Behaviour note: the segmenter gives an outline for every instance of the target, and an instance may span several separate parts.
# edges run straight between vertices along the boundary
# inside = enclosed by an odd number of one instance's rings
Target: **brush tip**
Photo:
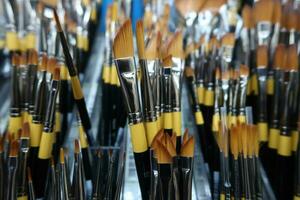
[[[194,137],[192,136],[182,145],[180,155],[183,157],[194,157],[194,150],[195,144]]]
[[[165,57],[165,59],[164,57],[162,61],[163,67],[168,68],[170,68],[171,67],[173,63],[172,59],[172,55],[169,55]]]
[[[53,80],[59,81],[60,79],[60,67],[55,67],[54,70],[53,76]]]
[[[28,64],[34,65],[38,65],[38,53],[35,49],[31,49],[29,52],[28,59]]]
[[[18,156],[19,148],[19,144],[17,140],[13,140],[10,146],[9,157],[17,157]]]
[[[256,53],[257,63],[257,67],[260,68],[266,68],[268,63],[268,51],[267,46],[259,46],[257,49]]]
[[[32,182],[32,178],[31,171],[30,167],[27,167],[27,172],[28,182]]]
[[[77,139],[75,139],[75,148],[74,152],[77,154],[80,153],[80,141]]]
[[[287,58],[286,60],[287,62],[286,66],[288,70],[298,70],[298,60],[297,47],[294,43],[294,45],[291,45],[288,47]]]
[[[137,42],[138,52],[139,59],[145,59],[145,51],[144,34],[144,27],[143,22],[142,20],[138,20],[136,24],[136,38]]]
[[[243,76],[249,76],[249,68],[245,65],[242,64],[240,67],[240,75]]]
[[[257,1],[254,6],[255,18],[256,23],[263,21],[267,21],[270,22],[272,21],[273,13],[273,1],[271,0],[265,0],[261,1]]]
[[[234,33],[228,33],[226,34],[222,37],[221,42],[222,46],[232,46],[233,48],[235,41],[235,37]]]
[[[177,31],[171,38],[168,44],[167,49],[167,54],[174,56],[172,57],[184,58],[183,43],[183,38],[182,33],[181,31]]]
[[[13,53],[12,58],[12,65],[17,66],[20,64],[20,57],[17,53]]]
[[[194,77],[194,70],[190,67],[185,67],[185,73],[186,77]]]
[[[63,164],[65,163],[64,150],[63,148],[60,148],[60,163]]]
[[[30,136],[30,131],[29,124],[27,121],[25,124],[24,122],[22,129],[21,138],[28,139]]]

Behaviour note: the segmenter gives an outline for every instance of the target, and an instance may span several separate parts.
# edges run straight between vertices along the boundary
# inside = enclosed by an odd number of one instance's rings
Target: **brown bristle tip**
[[[240,68],[240,75],[243,76],[249,76],[249,68],[245,65],[241,65]]]
[[[185,58],[187,58],[195,49],[195,44],[193,43],[189,43],[191,44],[188,44],[185,50]]]
[[[194,70],[190,67],[186,67],[185,69],[185,73],[186,77],[194,77]]]
[[[158,163],[161,164],[171,164],[172,162],[172,158],[167,149],[159,142],[158,141],[158,146],[156,150],[155,150],[157,157]]]
[[[1,137],[0,135],[0,153],[2,153],[4,149],[3,146],[4,145],[5,137],[3,134]]]
[[[272,22],[273,24],[280,23],[281,19],[282,13],[281,3],[280,0],[274,0],[274,6],[272,18]]]
[[[238,131],[237,127],[233,127],[231,128],[230,137],[230,144],[231,152],[233,155],[235,160],[239,159],[238,158],[239,149],[238,148]]]
[[[168,55],[167,57],[163,58],[162,63],[163,63],[163,67],[171,67],[173,63],[172,59],[172,55]]]
[[[76,154],[80,153],[80,141],[77,139],[75,139],[75,143],[74,141],[75,145],[74,151]]]
[[[225,71],[221,73],[221,79],[224,80],[228,80],[230,77],[230,72],[229,71]]]
[[[244,26],[245,27],[249,29],[253,27],[250,26],[252,25],[251,21],[252,9],[249,5],[245,5],[243,8],[242,13],[242,15]]]
[[[281,68],[282,70],[284,63],[285,65],[285,54],[286,48],[284,44],[278,44],[275,50],[274,57],[274,62],[273,60],[274,66],[275,68],[279,68],[279,69]]]
[[[30,50],[28,58],[28,64],[34,65],[38,65],[38,52],[36,50],[32,49],[33,50]]]
[[[185,142],[181,148],[181,150],[180,155],[183,157],[194,157],[194,151],[195,143],[194,138],[195,137],[191,136],[186,143]]]
[[[287,17],[287,29],[290,30],[295,30],[297,29],[298,21],[298,14],[296,10],[292,10],[292,9],[288,12]]]
[[[183,45],[183,38],[182,33],[183,32],[179,31],[175,33],[168,44],[167,49],[167,54],[174,56],[172,57],[184,58]]]
[[[26,65],[27,63],[27,58],[25,53],[22,53],[19,58],[20,58],[19,63],[19,65]]]
[[[118,32],[114,40],[113,47],[114,55],[116,59],[123,58],[133,57],[134,53],[133,46],[133,36],[131,24],[131,20],[129,19],[125,21],[118,31]]]
[[[237,80],[239,76],[239,70],[235,69],[231,69],[230,72],[230,79],[235,80]]]
[[[54,73],[54,69],[57,63],[57,60],[54,58],[49,58],[47,64],[47,72],[54,74],[52,73]]]
[[[161,38],[161,35],[158,31],[158,33],[152,36],[146,46],[145,53],[145,58],[148,60],[158,59],[159,57],[159,48],[158,50],[161,40],[160,42]]]
[[[114,2],[111,7],[111,20],[113,21],[117,21],[118,13],[118,3],[116,2]]]
[[[29,138],[30,136],[30,132],[29,123],[27,122],[23,124],[21,138]]]
[[[268,63],[268,50],[266,46],[260,46],[257,48],[256,55],[257,63],[257,67],[262,68],[266,68]]]
[[[136,38],[137,42],[138,52],[139,59],[145,59],[145,51],[144,34],[144,29],[143,22],[144,21],[140,20],[138,22],[137,20],[136,27]]]
[[[57,30],[60,32],[62,32],[62,28],[60,22],[57,12],[55,9],[53,9],[54,17],[56,24]]]
[[[218,80],[222,79],[221,78],[221,73],[219,68],[216,68],[215,74],[215,78]]]
[[[189,133],[188,128],[186,128],[183,135],[183,141],[182,143],[183,145],[188,141],[189,137],[188,131]]]
[[[27,168],[27,172],[28,182],[32,182],[32,179],[31,170],[28,166]]]
[[[13,53],[12,58],[12,65],[17,66],[20,64],[20,57],[17,53]]]
[[[19,144],[17,140],[16,140],[12,141],[12,142],[10,146],[9,157],[17,157],[18,156],[19,148]]]
[[[60,67],[55,67],[53,75],[53,80],[60,80]]]
[[[60,163],[63,164],[65,163],[65,160],[64,153],[65,155],[64,150],[63,148],[60,148]]]
[[[45,53],[43,54],[42,55],[40,66],[40,69],[44,71],[46,71],[47,67],[48,59],[47,55]]]
[[[273,0],[262,0],[264,1],[260,1],[256,2],[254,6],[255,18],[256,23],[263,21],[267,21],[271,22],[272,21],[273,13]]]
[[[175,157],[177,155],[175,146],[174,145],[170,136],[167,134],[166,141],[166,147],[168,151],[171,156],[171,157]]]
[[[286,66],[287,70],[298,70],[298,63],[297,46],[295,45],[291,45],[288,47],[288,51],[286,61],[287,62]]]
[[[51,157],[50,162],[51,167],[54,167],[55,165],[55,161],[53,157]]]
[[[235,35],[232,33],[228,33],[224,35],[221,40],[222,46],[232,46],[233,48],[235,41]]]

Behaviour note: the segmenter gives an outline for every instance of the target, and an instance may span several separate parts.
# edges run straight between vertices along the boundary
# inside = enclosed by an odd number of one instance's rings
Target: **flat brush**
[[[117,69],[119,79],[122,89],[123,97],[126,107],[129,119],[129,124],[131,135],[131,140],[133,148],[136,167],[143,200],[148,198],[148,194],[150,183],[149,177],[150,173],[149,172],[150,161],[147,140],[145,130],[142,119],[142,111],[140,107],[140,104],[137,81],[137,72],[133,56],[134,52],[133,47],[133,36],[131,26],[131,21],[127,20],[121,27],[118,32],[114,40],[113,46],[113,50],[115,59],[114,59]]]
[[[153,94],[151,82],[153,83],[153,78],[155,81],[155,68],[153,68],[158,66],[152,66],[156,63],[150,63],[150,61],[148,57],[147,58],[145,53],[144,34],[143,25],[142,21],[138,21],[136,25],[136,34],[138,50],[139,61],[141,69],[142,76],[141,81],[141,93],[144,111],[145,127],[147,135],[147,138],[148,146],[150,146],[155,135],[158,132],[157,127],[157,118],[154,101],[154,94]],[[153,77],[149,78],[151,74]]]
[[[9,133],[14,135],[15,138],[17,138],[17,134],[19,129],[21,129],[22,125],[21,110],[21,102],[20,95],[19,90],[20,92],[18,77],[19,72],[20,58],[17,54],[13,54],[12,56],[11,81],[12,81],[11,88],[11,97],[10,116],[8,128]]]
[[[238,144],[239,146],[238,137],[238,131],[237,127],[233,127],[231,128],[230,137],[230,147],[231,153],[233,157],[232,164],[232,172],[233,176],[232,180],[233,188],[233,198],[236,199],[241,199],[242,192],[241,191],[241,179],[239,169],[239,163],[238,159],[239,153]]]
[[[19,143],[15,140],[11,143],[10,147],[8,160],[7,179],[6,195],[6,199],[17,199],[17,176],[18,160]]]
[[[67,42],[67,41],[60,23],[59,17],[58,16],[56,10],[53,10],[56,23],[57,30],[60,36],[61,45],[62,45],[65,58],[66,64],[68,68],[69,74],[71,78],[71,83],[73,91],[74,98],[78,109],[81,120],[86,132],[89,133],[91,126],[90,120],[85,101],[82,91],[76,68],[74,67],[72,59]],[[90,143],[91,141],[92,137],[88,136]]]

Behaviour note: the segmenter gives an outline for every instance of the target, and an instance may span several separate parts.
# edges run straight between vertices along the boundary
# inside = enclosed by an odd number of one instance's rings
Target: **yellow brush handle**
[[[241,123],[246,123],[246,116],[244,115],[239,115],[238,118],[238,122]]]
[[[251,82],[252,86],[252,89],[254,93],[254,95],[258,95],[258,82],[257,75],[255,74],[253,74]]]
[[[228,124],[230,129],[232,127],[230,126],[235,126],[237,123],[237,117],[230,114],[228,116]]]
[[[269,138],[268,147],[272,149],[277,149],[278,145],[278,139],[280,134],[280,130],[278,129],[271,128],[269,131]]]
[[[175,132],[177,136],[181,136],[181,123],[182,125],[181,116],[181,112],[173,112],[172,116],[173,126],[172,124],[173,132]]]
[[[56,111],[55,114],[55,119],[54,132],[56,132],[56,133],[61,131],[61,115],[59,111]]]
[[[220,194],[220,200],[225,200],[225,194]]]
[[[83,49],[84,45],[84,39],[82,34],[77,34],[77,48],[79,49]]]
[[[97,20],[97,11],[94,7],[91,11],[91,17],[90,15],[91,21],[96,22]]]
[[[284,136],[280,135],[278,139],[278,146],[277,153],[282,156],[291,156],[292,152],[292,138],[289,136]]]
[[[299,136],[299,132],[295,130],[293,130],[291,134],[292,134],[292,149],[293,151],[297,151],[298,143]]]
[[[14,134],[15,139],[19,138],[18,137],[18,133],[19,129],[23,128],[22,127],[22,117],[20,116],[16,117],[12,117],[12,115],[9,120],[9,124],[8,129],[10,133],[10,134]]]
[[[136,153],[141,153],[147,151],[148,147],[146,135],[145,130],[143,123],[137,123],[139,124],[134,124],[129,126],[130,128],[131,135],[131,139],[133,150]]]
[[[218,132],[219,131],[219,127],[220,117],[219,113],[215,113],[213,116],[212,121],[212,131],[214,132]]]
[[[36,37],[35,33],[30,32],[30,34],[29,32],[26,36],[26,48],[29,49],[36,49]]]
[[[160,122],[160,129],[159,130],[163,129],[164,127],[164,116],[162,113],[159,118]]]
[[[274,93],[274,78],[272,77],[268,77],[267,82],[267,94],[269,95],[273,95]]]
[[[6,32],[6,47],[7,47],[9,51],[14,51],[18,50],[18,44],[19,46],[18,39],[16,32],[12,32],[14,31],[10,32]]]
[[[5,46],[5,40],[1,39],[0,40],[0,49],[3,49]]]
[[[19,196],[21,197],[17,197],[17,200],[28,200],[28,196]]]
[[[43,126],[44,125],[40,124],[31,123],[30,126],[30,146],[33,147],[37,147],[40,145],[41,135],[43,130]]]
[[[84,130],[82,125],[81,124],[78,128],[79,130],[79,134],[80,144],[82,148],[87,148],[89,146],[87,140],[86,134]]]
[[[41,138],[40,145],[39,149],[38,158],[43,159],[47,159],[51,158],[52,149],[53,145],[53,133],[43,132]]]
[[[214,104],[214,92],[211,90],[205,90],[204,105],[207,106],[213,106]]]
[[[149,147],[150,147],[154,138],[158,131],[157,126],[157,121],[153,121],[155,122],[147,122],[145,123],[147,135],[147,142]]]
[[[256,125],[258,126],[259,140],[259,141],[263,142],[267,142],[268,140],[268,124],[264,122],[260,122]]]
[[[201,87],[197,87],[197,92],[198,100],[198,104],[203,104],[204,102],[204,97],[205,91],[204,87],[200,86]]]
[[[110,82],[110,72],[111,74],[110,70],[111,71],[109,66],[105,65],[104,64],[102,74],[102,78],[104,82],[105,84],[106,82],[106,84]]]
[[[61,80],[68,80],[69,75],[68,68],[64,65],[63,64],[60,68],[60,76]]]
[[[298,196],[294,196],[293,200],[300,200],[300,197]]]
[[[111,85],[119,85],[119,81],[117,73],[117,70],[115,65],[112,65],[111,70],[110,77],[110,81]]]
[[[161,116],[159,116],[156,123],[157,125],[157,130],[158,132],[161,128]]]
[[[73,94],[75,99],[82,99],[83,97],[82,89],[81,86],[80,82],[77,76],[72,76],[71,78],[72,88]]]
[[[172,129],[172,113],[163,113],[163,119],[164,125],[164,129]]]
[[[195,118],[197,126],[198,125],[203,125],[204,123],[203,116],[201,111],[199,111],[195,113]]]
[[[83,39],[83,49],[86,53],[89,49],[89,40],[87,36],[84,36]]]
[[[23,52],[25,52],[27,49],[27,38],[25,37],[21,37],[23,38],[19,38],[19,50]]]

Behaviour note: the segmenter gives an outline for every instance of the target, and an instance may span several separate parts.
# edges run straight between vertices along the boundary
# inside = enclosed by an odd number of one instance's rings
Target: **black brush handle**
[[[182,141],[181,140],[181,136],[177,136],[176,139],[176,150],[177,154],[180,154],[181,149],[181,145]]]
[[[241,185],[240,178],[241,180],[239,169],[239,165],[238,160],[234,160],[233,163],[234,180],[234,199],[236,200],[240,200],[241,198]]]
[[[86,180],[91,180],[92,178],[92,173],[91,175],[92,170],[91,163],[90,153],[88,148],[83,148],[81,149],[82,153],[83,167],[84,168],[85,176]]]
[[[47,159],[38,159],[36,165],[37,163],[37,174],[35,182],[33,182],[34,187],[36,194],[36,198],[40,198],[44,197],[45,193],[46,181],[48,172],[49,162],[51,160]]]
[[[134,153],[134,156],[137,173],[142,197],[143,200],[147,200],[149,199],[150,181],[150,153],[148,149],[147,151],[139,153]]]

